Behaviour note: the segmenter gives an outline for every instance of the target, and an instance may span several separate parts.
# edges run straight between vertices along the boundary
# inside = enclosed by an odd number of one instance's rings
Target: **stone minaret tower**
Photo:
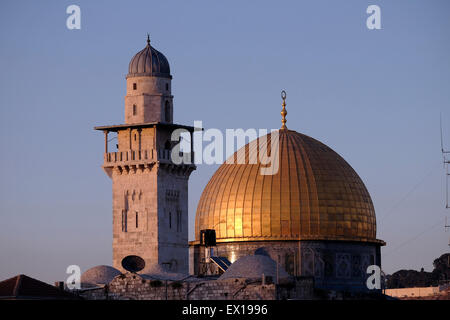
[[[173,124],[173,97],[171,93],[171,78],[169,64],[165,56],[151,46],[149,37],[146,47],[135,55],[131,60],[127,77],[127,93],[125,97],[125,124],[120,125],[96,127],[95,129],[103,131],[105,136],[105,149],[103,169],[112,180],[113,198],[113,266],[122,271],[121,261],[125,256],[136,255],[144,258],[147,271],[158,265],[168,271],[175,272],[188,273],[188,181],[190,174],[195,168],[192,157],[193,153],[183,155],[185,159],[190,159],[192,163],[174,164],[171,157],[172,147],[179,142],[171,142],[171,134],[176,129],[183,129],[190,133],[192,142],[193,127]],[[108,133],[117,133],[116,150],[108,150]]]

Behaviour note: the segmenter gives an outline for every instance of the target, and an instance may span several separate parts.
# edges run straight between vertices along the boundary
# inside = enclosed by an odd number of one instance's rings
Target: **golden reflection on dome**
[[[202,194],[197,208],[195,224],[196,242],[202,229],[216,229],[217,242],[284,240],[333,240],[383,242],[376,239],[376,221],[374,208],[369,194],[363,182],[350,165],[334,151],[322,143],[310,137],[291,130],[284,129],[278,131],[279,141],[279,171],[274,175],[260,175],[260,168],[265,166],[260,163],[250,164],[248,160],[249,151],[256,152],[260,143],[270,145],[271,133],[264,139],[256,139],[245,146],[245,162],[241,164],[232,164],[224,163],[211,178]],[[232,157],[243,154],[238,151]]]

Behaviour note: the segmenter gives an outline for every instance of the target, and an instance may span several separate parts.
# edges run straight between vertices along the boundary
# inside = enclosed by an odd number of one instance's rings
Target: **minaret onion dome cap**
[[[162,77],[171,79],[170,71],[170,67],[167,58],[160,52],[154,48],[150,44],[150,37],[147,33],[147,43],[146,47],[134,55],[129,64],[129,71],[127,77],[143,76],[147,76]]]

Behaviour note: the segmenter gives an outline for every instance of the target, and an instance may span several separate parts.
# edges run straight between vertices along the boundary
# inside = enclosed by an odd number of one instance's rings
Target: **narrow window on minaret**
[[[166,91],[170,90],[169,89],[169,86],[167,82],[166,84]]]
[[[133,108],[133,115],[136,115],[137,113],[137,107],[134,103]]]
[[[135,213],[136,217],[136,228],[138,228],[138,212]]]
[[[181,212],[179,209],[177,212],[177,232],[181,232],[182,231],[181,218]]]
[[[135,83],[133,83],[133,90],[137,90],[137,84]]]
[[[172,216],[170,211],[169,213],[169,226],[170,230],[172,226]]]
[[[170,104],[167,100],[165,104],[165,120],[166,122],[170,122]]]
[[[124,210],[122,212],[122,230],[123,232],[127,232],[127,212],[128,211]]]

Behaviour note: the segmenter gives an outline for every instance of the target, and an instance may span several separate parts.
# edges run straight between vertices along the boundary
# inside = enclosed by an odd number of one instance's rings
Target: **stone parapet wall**
[[[387,289],[385,290],[385,294],[389,296],[401,298],[404,297],[423,297],[435,295],[435,294],[439,294],[439,287],[415,287],[411,288],[405,288],[391,289]]]
[[[288,299],[313,299],[314,293],[314,284],[312,278],[304,278],[298,279],[289,283],[278,285],[271,283],[262,284],[261,281],[251,281],[244,279],[212,280],[203,280],[199,278],[192,278],[182,281],[162,280],[150,279],[147,277],[128,273],[116,277],[109,285],[96,289],[83,290],[79,292],[82,297],[89,300],[103,300],[107,299],[116,300],[265,300]]]

